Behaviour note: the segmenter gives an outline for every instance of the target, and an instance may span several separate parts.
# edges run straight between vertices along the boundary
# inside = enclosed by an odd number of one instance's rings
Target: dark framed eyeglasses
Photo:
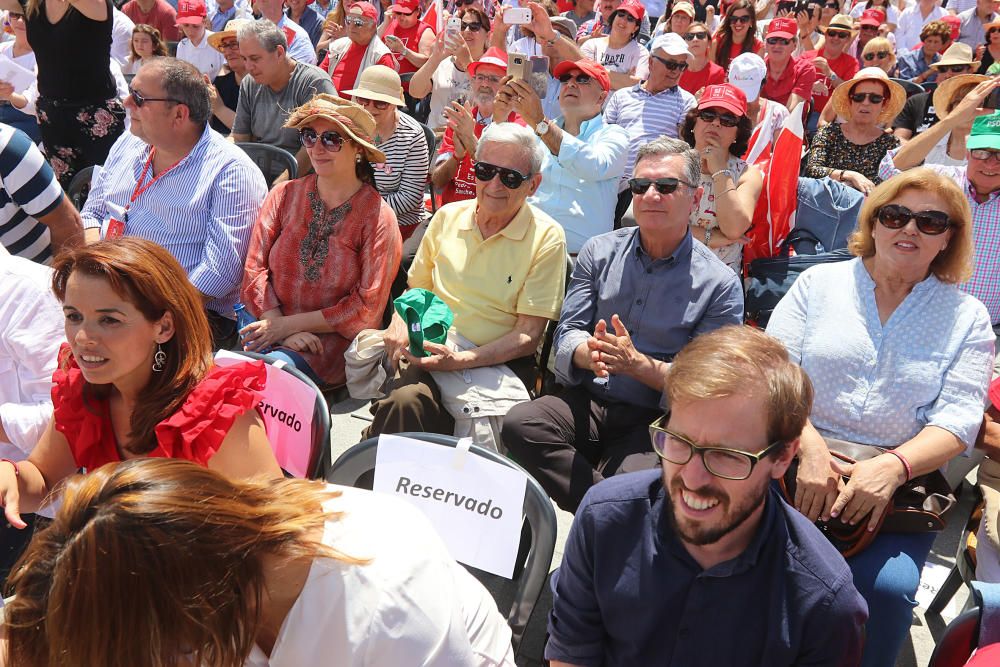
[[[239,41],[234,39],[233,40],[229,40],[219,43],[219,50],[224,50],[235,49],[239,47]]]
[[[752,473],[754,467],[769,454],[785,443],[776,441],[757,453],[752,453],[737,449],[721,447],[704,447],[696,444],[687,438],[666,428],[667,415],[663,415],[649,426],[650,435],[654,452],[661,458],[675,465],[686,465],[696,453],[701,456],[705,469],[714,476],[724,479],[739,481],[747,479]]]
[[[886,228],[895,230],[905,228],[911,220],[915,221],[917,229],[923,234],[933,236],[942,234],[952,226],[949,214],[936,210],[914,212],[906,207],[896,204],[888,204],[879,208],[876,214],[878,221]]]
[[[697,118],[706,123],[712,123],[718,120],[723,127],[732,128],[738,125],[740,118],[734,114],[728,113],[723,113],[710,109],[705,109],[698,112]]]
[[[360,105],[364,107],[372,106],[378,111],[384,110],[390,106],[390,103],[385,101],[378,101],[355,96],[355,101]]]
[[[886,58],[890,56],[890,52],[886,51],[879,51],[877,52],[871,52],[863,56],[866,61],[873,61],[876,57],[880,59]]]
[[[375,22],[368,20],[354,17],[350,17],[345,19],[345,24],[350,26],[361,27],[368,25],[373,26]]]
[[[461,25],[461,31],[470,31],[474,33],[480,32],[483,28],[483,24],[479,22],[468,23],[462,22]]]
[[[827,29],[825,35],[829,38],[834,38],[845,39],[850,38],[851,34],[850,32]]]
[[[502,78],[501,76],[478,73],[473,77],[476,82],[484,82],[496,85],[499,84]]]
[[[793,41],[789,38],[775,37],[768,37],[765,42],[769,45],[788,45]]]
[[[873,104],[881,104],[886,98],[886,96],[881,94],[867,93],[852,93],[849,97],[852,102],[861,103],[865,101],[866,99]]]
[[[674,193],[681,184],[693,189],[697,186],[679,179],[670,177],[665,178],[652,179],[644,178],[633,178],[628,181],[629,188],[632,194],[641,196],[647,193],[652,185],[660,195],[668,195]]]
[[[971,65],[945,65],[941,66],[937,66],[933,67],[939,72],[956,73],[966,73],[971,69]]]
[[[562,84],[566,84],[574,80],[578,85],[588,85],[594,80],[590,75],[581,73],[579,74],[566,73],[557,78]]]
[[[339,152],[342,148],[344,143],[344,139],[341,135],[334,131],[328,131],[318,134],[315,129],[307,127],[299,130],[299,137],[301,145],[308,149],[314,148],[318,140],[326,150],[332,152]]]
[[[415,12],[413,11],[409,12],[393,11],[393,15],[398,16],[403,16],[407,17],[412,16]]]
[[[749,15],[730,15],[730,24],[748,24],[752,18]]]
[[[141,108],[148,102],[167,102],[177,104],[182,104],[182,101],[172,98],[157,98],[144,96],[132,88],[130,86],[129,91],[129,96],[137,108]]]
[[[636,24],[640,23],[641,21],[630,14],[626,12],[622,11],[616,11],[612,19],[613,23],[614,19],[620,16],[626,18],[627,21],[631,23]]]
[[[970,151],[970,156],[977,160],[986,161],[992,159],[997,162],[1000,162],[1000,151],[994,151],[986,149],[974,149]]]
[[[688,62],[682,62],[669,60],[656,55],[650,55],[651,58],[659,62],[670,71],[685,71],[688,67]]]
[[[704,40],[708,40],[708,32],[689,32],[684,35],[684,39],[687,41]]]
[[[875,26],[867,25],[863,25],[859,28],[861,32],[877,32],[879,27]]]
[[[474,170],[477,180],[488,182],[498,175],[502,185],[511,190],[519,188],[524,182],[530,178],[530,174],[524,174],[516,170],[499,166],[485,162],[476,162],[474,166]]]

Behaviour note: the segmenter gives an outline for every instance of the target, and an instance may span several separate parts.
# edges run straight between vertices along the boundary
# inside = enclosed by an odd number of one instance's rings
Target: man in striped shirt
[[[632,87],[619,90],[610,97],[604,112],[605,123],[623,126],[629,136],[629,156],[619,189],[619,197],[615,215],[616,225],[633,199],[627,188],[627,181],[631,177],[639,147],[661,136],[677,138],[679,126],[686,113],[697,104],[693,95],[678,86],[680,79],[687,67],[691,54],[682,37],[674,32],[659,35],[652,43],[649,64],[649,77],[643,82]]]
[[[236,341],[236,327],[233,309],[238,297],[250,232],[268,188],[261,172],[243,152],[208,126],[211,110],[208,87],[200,73],[191,64],[164,57],[143,66],[131,83],[131,94],[125,102],[132,119],[131,132],[123,134],[112,148],[107,160],[95,176],[91,193],[82,213],[88,240],[133,235],[155,241],[170,251],[188,273],[190,281],[203,295],[216,347],[232,347]]]
[[[79,214],[64,194],[50,166],[39,149],[25,133],[6,124],[0,124],[0,244],[11,254],[41,263],[47,263],[55,253],[82,243],[83,235]]]

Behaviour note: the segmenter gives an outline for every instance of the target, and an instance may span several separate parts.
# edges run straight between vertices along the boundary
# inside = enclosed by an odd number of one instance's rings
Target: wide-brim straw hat
[[[907,99],[906,92],[900,84],[890,80],[887,74],[878,67],[869,67],[861,70],[851,79],[843,83],[834,90],[830,102],[838,115],[845,118],[850,118],[852,114],[849,93],[857,84],[866,81],[877,81],[885,86],[890,97],[884,101],[883,108],[878,117],[877,123],[885,123],[895,119],[903,107]]]
[[[368,161],[375,163],[383,163],[387,160],[385,154],[375,146],[372,138],[375,130],[375,120],[367,110],[355,103],[329,94],[323,93],[315,96],[308,102],[295,109],[290,115],[283,127],[294,129],[301,129],[317,119],[324,119],[336,125],[343,135],[363,147]]]
[[[208,35],[207,40],[210,46],[221,53],[221,43],[228,38],[235,38],[239,29],[244,26],[252,24],[253,21],[246,19],[232,19],[225,24],[224,30],[217,32]]]
[[[397,106],[405,106],[403,91],[400,77],[396,71],[384,65],[373,65],[365,69],[361,74],[354,89],[342,91],[343,96],[349,95],[376,101],[388,102]]]
[[[929,66],[933,69],[943,66],[956,65],[970,65],[973,71],[977,70],[981,61],[974,59],[973,51],[971,47],[963,43],[957,42],[947,48],[941,55],[940,59]]]
[[[940,119],[944,118],[950,110],[948,105],[954,94],[960,87],[970,84],[974,86],[991,78],[990,76],[975,74],[963,74],[954,76],[939,84],[933,93],[932,102],[934,108],[937,115]]]
[[[837,14],[831,19],[830,24],[826,27],[819,26],[818,29],[821,33],[825,34],[827,30],[832,29],[850,32],[853,38],[858,32],[854,26],[854,20],[850,15],[844,14]]]

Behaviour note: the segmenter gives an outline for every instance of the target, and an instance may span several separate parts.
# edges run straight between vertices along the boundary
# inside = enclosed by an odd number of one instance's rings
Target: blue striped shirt
[[[211,299],[206,305],[209,310],[231,317],[238,297],[251,230],[268,189],[261,172],[243,151],[208,127],[201,138],[188,155],[146,190],[129,208],[125,234],[139,236],[158,243],[171,252],[187,272],[192,284]],[[90,196],[82,212],[84,228],[101,228],[104,237],[110,216],[122,221],[124,208],[131,198],[150,153],[151,146],[127,131],[115,142],[103,167],[96,171]],[[147,173],[145,185],[151,180]]]
[[[679,136],[679,126],[687,112],[696,106],[696,101],[693,95],[677,86],[652,94],[643,88],[644,83],[632,87],[618,90],[609,98],[604,113],[605,123],[623,126],[629,136],[629,154],[622,185],[620,189],[624,189],[624,181],[631,178],[638,151],[641,146],[661,136],[675,138]]]
[[[36,219],[53,211],[62,202],[63,192],[50,166],[39,149],[25,133],[5,124],[0,124],[0,243],[11,254],[41,263],[51,259],[50,235],[47,227]]]

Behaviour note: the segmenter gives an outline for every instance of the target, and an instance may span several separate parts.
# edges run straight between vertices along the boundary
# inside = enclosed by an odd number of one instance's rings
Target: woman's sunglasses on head
[[[318,140],[326,150],[332,152],[337,152],[341,150],[345,139],[335,131],[328,131],[318,134],[315,129],[306,127],[300,130],[299,134],[300,144],[307,149],[314,148]]]
[[[875,214],[881,225],[889,229],[897,230],[905,227],[909,224],[910,220],[914,221],[918,230],[925,235],[940,235],[949,229],[952,225],[949,214],[939,211],[928,211],[914,212],[903,206],[896,204],[883,205]]]

